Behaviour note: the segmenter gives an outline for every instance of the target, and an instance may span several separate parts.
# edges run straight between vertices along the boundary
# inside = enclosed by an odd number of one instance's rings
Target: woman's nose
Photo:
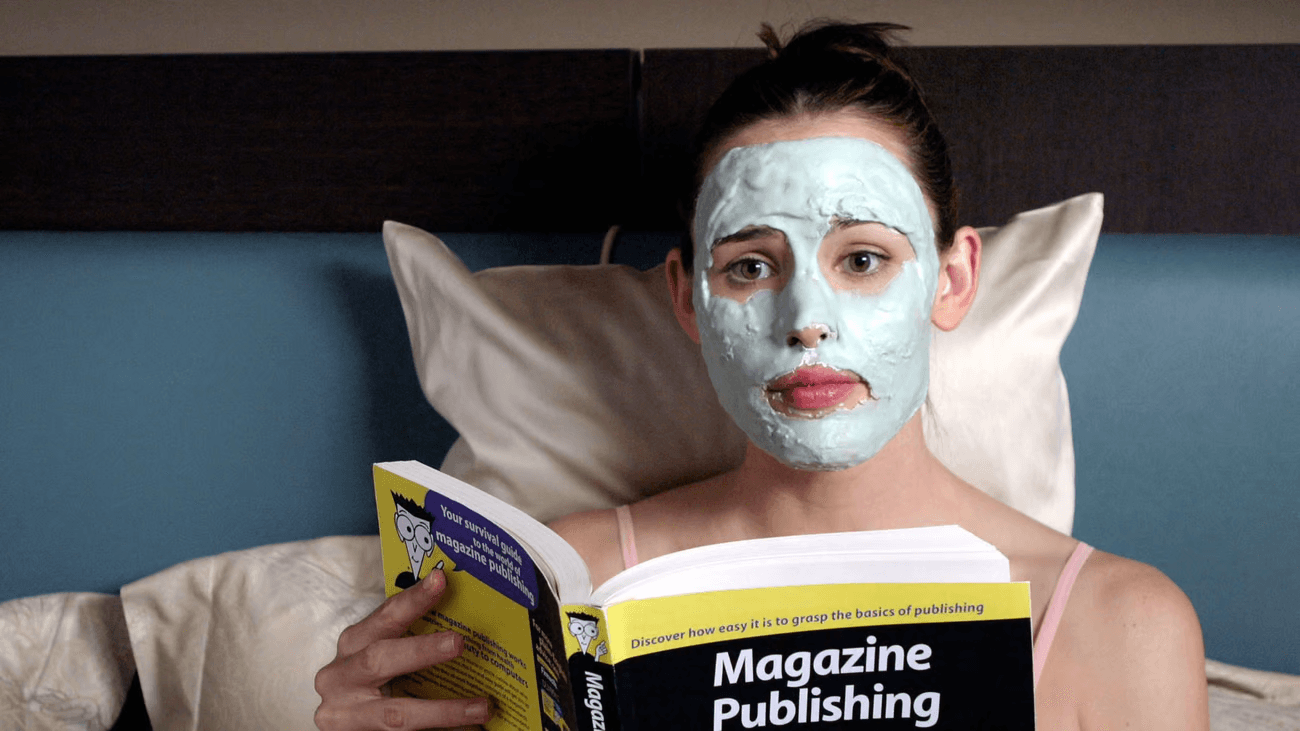
[[[778,311],[780,315],[773,324],[777,326],[773,335],[784,332],[784,340],[788,347],[801,347],[808,350],[815,349],[821,342],[835,338],[834,317],[835,308],[832,294],[827,284],[815,270],[792,276],[778,296]]]
[[[786,340],[788,347],[801,346],[805,349],[815,349],[819,343],[834,337],[830,328],[824,325],[817,324],[804,327],[790,332]]]

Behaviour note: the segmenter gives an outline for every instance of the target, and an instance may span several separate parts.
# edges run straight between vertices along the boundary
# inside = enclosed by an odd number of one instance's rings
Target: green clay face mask
[[[735,148],[724,155],[702,185],[693,226],[695,248],[693,301],[708,373],[724,408],[758,447],[791,467],[821,470],[845,469],[871,459],[906,423],[923,403],[928,387],[930,315],[938,280],[939,262],[930,215],[922,192],[906,167],[882,146],[858,137],[823,137]],[[825,237],[839,221],[878,222],[905,235],[914,253],[882,291],[870,294],[833,288],[817,257]],[[784,234],[793,262],[780,289],[759,289],[742,302],[712,292],[709,279],[715,244],[750,227],[767,227]],[[771,389],[787,380],[818,371],[854,374],[869,388],[869,397],[851,406],[799,416],[775,408]],[[790,334],[810,328],[826,334],[813,348],[792,339]]]

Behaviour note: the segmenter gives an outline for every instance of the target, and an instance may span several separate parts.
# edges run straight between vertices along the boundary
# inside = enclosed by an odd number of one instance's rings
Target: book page
[[[563,629],[556,595],[529,553],[508,533],[470,507],[376,466],[374,474],[386,592],[390,597],[437,568],[445,573],[448,585],[438,605],[411,626],[414,634],[454,630],[464,637],[464,652],[460,658],[393,680],[393,695],[432,698],[490,697],[494,714],[487,727],[491,731],[560,731],[572,728],[573,705],[564,653]]]
[[[604,605],[629,600],[709,591],[808,584],[910,582],[1004,582],[1010,580],[1009,562],[995,547],[956,525],[935,527],[774,537],[703,546],[647,560],[611,578],[594,592],[593,602]]]

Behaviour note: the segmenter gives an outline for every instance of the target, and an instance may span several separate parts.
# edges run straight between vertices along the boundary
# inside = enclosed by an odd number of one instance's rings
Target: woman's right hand
[[[429,700],[387,697],[382,687],[394,677],[458,657],[463,649],[463,637],[454,631],[404,637],[406,629],[437,602],[446,586],[446,579],[441,570],[435,570],[417,584],[389,598],[367,617],[340,633],[336,658],[317,673],[314,687],[323,700],[315,714],[316,725],[323,731],[389,731],[432,728],[452,728],[485,723],[491,714],[487,698],[456,700]]]

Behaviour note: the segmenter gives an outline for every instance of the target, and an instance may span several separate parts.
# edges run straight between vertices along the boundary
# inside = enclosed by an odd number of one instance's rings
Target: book
[[[957,526],[765,538],[699,547],[644,561],[593,589],[584,561],[563,538],[521,511],[433,468],[411,461],[375,464],[374,475],[386,591],[390,597],[439,567],[448,577],[443,599],[411,627],[411,632],[457,631],[465,637],[463,656],[392,681],[393,695],[432,698],[490,697],[494,707],[488,731],[586,731],[662,729],[830,728],[1034,729],[1029,585],[1010,581],[1009,562],[996,548]]]

